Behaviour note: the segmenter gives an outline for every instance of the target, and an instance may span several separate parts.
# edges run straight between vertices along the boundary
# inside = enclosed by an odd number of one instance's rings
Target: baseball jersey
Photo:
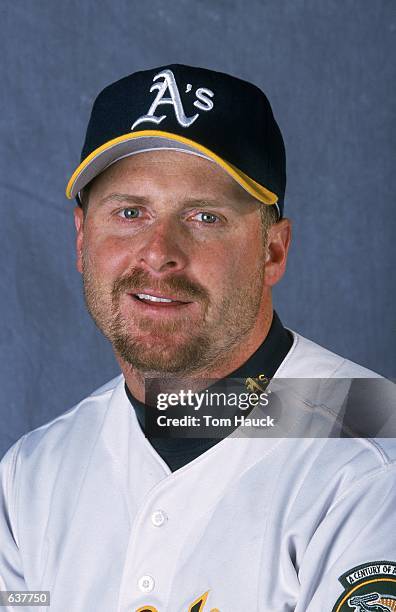
[[[52,612],[314,612],[372,609],[369,602],[379,602],[377,609],[394,610],[392,590],[396,578],[395,565],[396,449],[393,439],[305,437],[227,437],[173,474],[143,435],[125,392],[124,379],[121,375],[54,420],[22,437],[6,454],[0,465],[0,590],[50,590]],[[293,332],[293,345],[273,378],[305,378],[335,379],[372,377],[376,375],[334,354]],[[344,402],[342,385],[336,394],[329,393],[329,407],[335,412]],[[303,404],[309,413],[312,398],[302,390]]]
[[[125,384],[126,392],[141,427],[150,443],[172,471],[179,469],[219,442],[224,436],[210,438],[184,437],[176,438],[171,436],[158,438],[151,434],[146,424],[146,414],[151,408],[134,397]],[[284,328],[276,312],[274,310],[271,325],[266,337],[259,347],[249,358],[245,363],[224,378],[242,379],[262,374],[268,379],[272,378],[293,344],[292,334]]]

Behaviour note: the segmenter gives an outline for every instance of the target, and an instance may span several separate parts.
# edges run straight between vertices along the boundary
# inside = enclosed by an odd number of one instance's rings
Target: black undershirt
[[[291,333],[285,329],[275,311],[274,311],[272,323],[266,338],[260,346],[240,368],[228,374],[225,378],[240,378],[255,377],[262,373],[268,378],[272,378],[292,346],[293,341]],[[220,438],[156,438],[147,436],[149,441],[157,452],[167,464],[172,471],[177,470],[196,458],[220,441]],[[125,384],[125,390],[138,419],[141,429],[145,433],[145,411],[151,408],[136,399]]]

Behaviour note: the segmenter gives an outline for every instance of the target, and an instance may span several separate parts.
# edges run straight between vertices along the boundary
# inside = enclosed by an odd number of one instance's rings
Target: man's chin
[[[203,338],[182,338],[178,333],[170,337],[165,334],[155,334],[132,340],[121,335],[111,339],[114,348],[123,361],[137,370],[143,373],[175,373],[192,372],[203,362],[207,348],[207,341]]]

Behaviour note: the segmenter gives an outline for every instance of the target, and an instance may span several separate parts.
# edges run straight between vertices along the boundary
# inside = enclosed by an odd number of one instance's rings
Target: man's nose
[[[188,260],[186,250],[186,240],[182,235],[182,231],[173,220],[156,220],[141,237],[142,243],[137,254],[138,263],[143,267],[153,272],[161,273],[166,272],[177,272],[184,269]]]

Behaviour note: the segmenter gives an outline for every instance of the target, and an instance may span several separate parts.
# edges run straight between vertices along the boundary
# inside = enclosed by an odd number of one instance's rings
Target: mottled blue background
[[[126,0],[43,1],[3,0],[0,5],[1,95],[0,186],[1,218],[1,326],[0,333],[1,363],[0,455],[23,433],[71,407],[78,400],[118,372],[110,347],[97,331],[84,308],[80,276],[75,269],[72,204],[63,197],[66,182],[77,163],[91,104],[97,92],[106,84],[136,70],[174,62],[189,63],[233,73],[256,83],[268,94],[285,138],[288,155],[288,181],[286,212],[294,220],[294,240],[287,274],[275,293],[276,308],[285,324],[319,343],[389,377],[395,377],[395,291],[394,256],[395,228],[394,111],[396,3],[392,0],[268,0],[152,0],[148,3]]]

